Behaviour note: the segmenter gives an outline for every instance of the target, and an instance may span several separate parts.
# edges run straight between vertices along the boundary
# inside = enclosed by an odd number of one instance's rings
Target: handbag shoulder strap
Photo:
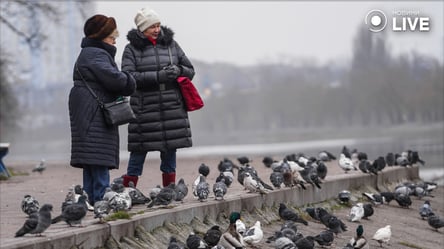
[[[173,61],[171,47],[172,46],[168,46],[168,50],[170,62],[171,65],[173,65]]]
[[[84,78],[79,69],[78,70],[77,62],[75,65],[76,70],[79,74],[82,80],[92,95],[96,100],[99,104],[102,109],[104,105],[104,104],[98,97]]]

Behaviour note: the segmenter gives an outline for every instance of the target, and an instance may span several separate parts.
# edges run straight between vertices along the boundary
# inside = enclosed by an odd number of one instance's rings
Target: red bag
[[[191,80],[187,77],[178,77],[177,80],[188,112],[193,111],[201,109],[204,105],[204,103],[197,90]]]

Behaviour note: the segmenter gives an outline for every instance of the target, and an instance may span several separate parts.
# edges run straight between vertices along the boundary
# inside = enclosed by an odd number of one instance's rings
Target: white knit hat
[[[158,14],[152,9],[149,7],[145,7],[138,11],[134,19],[136,25],[140,32],[146,31],[145,30],[149,27],[153,25],[153,24],[160,23],[160,18]]]

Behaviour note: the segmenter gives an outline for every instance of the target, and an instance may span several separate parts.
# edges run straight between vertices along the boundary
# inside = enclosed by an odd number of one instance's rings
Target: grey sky
[[[443,28],[444,2],[440,1],[425,2],[403,1],[386,2],[378,1],[368,2],[354,1],[314,1],[310,2],[298,1],[240,1],[208,1],[98,1],[97,6],[97,13],[102,13],[116,18],[121,35],[117,41],[118,53],[115,59],[120,62],[123,49],[127,42],[126,37],[128,30],[135,27],[133,19],[138,9],[149,5],[161,16],[162,24],[171,27],[176,33],[175,38],[190,58],[211,62],[225,62],[240,65],[250,65],[263,62],[279,62],[297,59],[313,59],[321,63],[332,61],[342,61],[350,58],[352,52],[353,40],[359,25],[363,24],[366,15],[370,10],[377,9],[384,11],[391,21],[393,11],[416,11],[421,16],[430,17],[431,32],[393,32],[389,26],[384,31],[388,36],[393,54],[415,50],[421,53],[434,56],[442,62],[444,41]]]

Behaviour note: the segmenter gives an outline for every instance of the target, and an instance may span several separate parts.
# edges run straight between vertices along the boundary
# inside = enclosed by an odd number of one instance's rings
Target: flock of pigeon
[[[296,188],[306,189],[308,185],[321,189],[328,172],[327,162],[337,159],[333,154],[327,151],[322,151],[315,157],[307,157],[302,153],[286,155],[282,160],[275,160],[267,155],[262,161],[265,167],[271,169],[268,179],[271,184],[267,184],[252,165],[252,160],[245,156],[237,158],[239,165],[226,157],[217,165],[218,175],[212,186],[207,180],[211,168],[203,162],[198,168],[197,176],[191,184],[191,193],[198,202],[205,202],[211,197],[218,201],[223,201],[232,184],[237,181],[247,193],[258,193],[264,196],[275,189],[286,188]],[[31,234],[41,235],[50,225],[62,221],[70,226],[79,225],[89,211],[94,212],[96,218],[105,223],[105,218],[112,213],[130,210],[133,205],[145,205],[149,208],[160,207],[171,207],[171,205],[180,205],[188,194],[188,186],[182,178],[166,187],[157,186],[151,189],[146,195],[131,182],[129,187],[123,186],[123,180],[120,176],[112,181],[102,200],[90,205],[86,194],[80,185],[74,186],[68,193],[61,207],[61,214],[51,219],[52,204],[46,204],[40,207],[38,201],[30,195],[25,195],[22,201],[22,210],[28,215],[28,219],[16,233],[16,237]],[[304,236],[298,231],[296,223],[309,224],[302,216],[284,204],[280,202],[278,215],[284,222],[280,230],[266,240],[267,243],[272,243],[276,249],[309,249],[314,247],[316,243],[322,246],[331,246],[336,235],[347,230],[346,224],[335,215],[320,207],[309,207],[304,210],[310,216],[312,221],[325,224],[325,230],[313,235]],[[240,218],[240,213],[233,212],[230,217],[230,226],[223,232],[219,226],[212,226],[203,237],[191,233],[185,245],[172,236],[168,248],[211,248],[220,249],[253,247],[265,241],[260,221],[256,221],[253,226],[247,229]],[[354,203],[350,210],[348,222],[359,222],[372,216],[378,205],[389,204],[393,199],[402,207],[409,208],[412,203],[411,196],[419,198],[430,195],[436,184],[430,182],[410,183],[398,185],[392,192],[370,193],[362,193],[362,198],[367,199],[367,203],[362,202]],[[417,164],[425,164],[416,151],[407,151],[399,154],[389,153],[385,156],[378,157],[372,161],[368,160],[367,153],[351,150],[344,146],[341,151],[337,164],[346,173],[359,170],[363,173],[376,175],[386,167],[397,166],[406,167]],[[436,230],[444,226],[444,220],[433,213],[430,201],[426,200],[420,211],[420,215]],[[368,248],[368,241],[363,235],[364,227],[361,223],[356,230],[356,234],[344,248]],[[372,238],[381,244],[389,242],[391,235],[390,224],[378,230]],[[338,200],[344,204],[349,204],[352,195],[350,191],[345,190],[338,193]]]

